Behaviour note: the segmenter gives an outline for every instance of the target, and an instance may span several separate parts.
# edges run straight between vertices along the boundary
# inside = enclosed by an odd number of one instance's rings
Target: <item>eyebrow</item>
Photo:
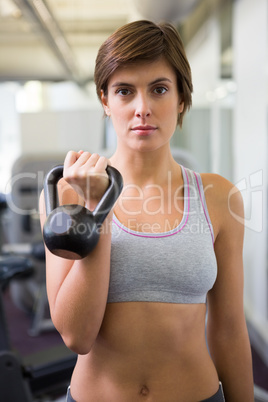
[[[172,83],[172,82],[169,78],[165,77],[161,77],[149,83],[149,86],[152,85],[156,84],[160,82],[168,82]],[[124,86],[128,86],[133,87],[134,85],[129,83],[123,82],[116,82],[111,86],[113,87]]]

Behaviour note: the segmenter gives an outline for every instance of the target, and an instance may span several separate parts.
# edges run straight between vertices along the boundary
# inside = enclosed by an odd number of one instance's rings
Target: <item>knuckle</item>
[[[99,154],[95,153],[93,153],[92,155],[91,153],[90,160],[91,162],[95,164],[99,159],[100,158]]]
[[[66,158],[70,158],[77,155],[77,153],[75,151],[71,150],[67,152],[66,157]]]
[[[100,156],[100,160],[103,162],[107,162],[109,160],[104,156]]]

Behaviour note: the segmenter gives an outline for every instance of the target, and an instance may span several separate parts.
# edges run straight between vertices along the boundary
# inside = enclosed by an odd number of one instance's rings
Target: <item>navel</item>
[[[140,390],[140,395],[143,396],[148,396],[150,391],[149,390],[147,386],[145,385],[143,385]]]

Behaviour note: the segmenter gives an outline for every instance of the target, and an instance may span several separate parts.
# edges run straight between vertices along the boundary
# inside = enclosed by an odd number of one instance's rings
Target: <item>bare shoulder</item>
[[[228,230],[229,234],[233,229],[238,230],[243,230],[244,214],[243,198],[238,188],[231,182],[218,174],[205,173],[201,175],[207,204],[210,215],[216,229],[216,233],[222,232]]]
[[[207,173],[203,173],[201,176],[206,196],[207,195],[214,198],[214,201],[217,201],[219,203],[226,203],[226,201],[229,203],[235,204],[239,207],[243,207],[243,201],[242,196],[238,188],[231,182],[225,178],[217,174]]]

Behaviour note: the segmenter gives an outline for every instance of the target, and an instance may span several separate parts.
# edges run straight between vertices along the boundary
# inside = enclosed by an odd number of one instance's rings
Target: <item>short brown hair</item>
[[[181,127],[184,114],[191,107],[192,101],[192,93],[193,89],[190,65],[187,59],[182,41],[178,32],[172,24],[166,22],[157,24],[146,20],[140,20],[126,24],[115,31],[101,46],[96,59],[94,78],[97,94],[101,100],[101,89],[107,95],[109,77],[120,67],[140,61],[146,61],[151,62],[163,57],[170,63],[176,73],[178,90],[182,101],[184,102],[184,107],[183,111],[178,118],[178,123]]]

